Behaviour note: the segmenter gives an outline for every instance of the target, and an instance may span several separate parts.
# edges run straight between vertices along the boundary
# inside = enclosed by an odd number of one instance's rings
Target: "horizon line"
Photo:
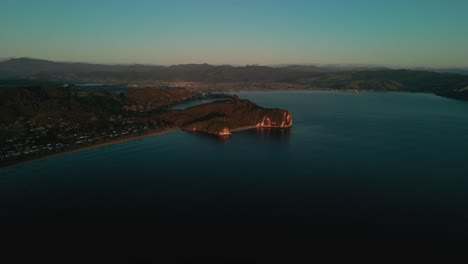
[[[132,62],[124,63],[120,62],[116,63],[94,62],[86,61],[80,61],[78,60],[74,61],[45,59],[41,58],[25,56],[8,56],[4,57],[0,57],[0,62],[2,62],[17,59],[25,59],[45,61],[57,63],[67,63],[71,64],[73,63],[115,66],[153,66],[168,67],[182,65],[202,65],[221,66],[244,67],[252,66],[269,67],[277,67],[300,66],[330,67],[370,67],[368,68],[377,67],[384,67],[392,70],[405,69],[458,69],[467,70],[468,66],[424,66],[418,65],[408,66],[389,64],[377,64],[355,63],[313,63],[309,62],[305,63],[281,63],[281,62],[272,64],[250,63],[246,64],[240,63],[219,63],[197,62],[193,62],[169,64],[141,63]]]

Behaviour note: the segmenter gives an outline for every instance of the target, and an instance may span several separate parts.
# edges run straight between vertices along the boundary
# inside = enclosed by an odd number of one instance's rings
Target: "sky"
[[[360,64],[433,67],[468,67],[468,0],[251,0],[224,1],[220,0],[134,0],[130,1],[116,0],[29,0],[0,0],[0,58],[15,57],[28,57],[60,61],[72,61],[102,63],[133,63],[165,65],[187,63],[231,64],[258,64],[262,65],[283,64]]]

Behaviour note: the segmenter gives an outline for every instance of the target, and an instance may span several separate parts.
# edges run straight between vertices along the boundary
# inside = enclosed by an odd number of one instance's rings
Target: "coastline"
[[[254,126],[243,126],[245,127],[240,127],[235,129],[229,130],[233,133],[242,131],[254,129],[259,128],[260,127]]]
[[[141,135],[112,140],[94,144],[92,145],[75,148],[56,153],[52,153],[41,156],[36,157],[32,157],[29,159],[20,160],[15,162],[4,164],[6,165],[0,165],[0,169],[35,161],[43,160],[59,156],[88,150],[102,147],[131,141],[161,135],[176,132],[181,130],[177,127],[171,127],[169,128],[159,129],[151,131]]]
[[[253,92],[257,93],[266,92],[333,92],[354,93],[400,93],[423,94],[430,94],[440,96],[432,92],[422,91],[415,91],[393,90],[375,90],[343,89],[321,88],[302,89],[298,89],[270,89],[272,90],[264,89],[243,89],[233,90],[221,91],[223,92],[232,94],[241,93],[246,93]]]
[[[182,129],[175,127],[166,128],[153,130],[141,135],[133,136],[100,142],[95,144],[73,148],[59,152],[55,152],[43,155],[26,158],[22,160],[14,161],[0,165],[0,169],[9,167],[33,161],[51,158],[59,155],[63,155],[67,154],[106,146],[130,141],[150,137],[174,132],[178,131],[182,131]],[[453,98],[438,95],[431,92],[422,92],[400,91],[382,91],[368,90],[370,91],[360,90],[356,91],[352,90],[328,89],[321,89],[291,89],[269,90],[255,89],[257,90],[245,90],[227,91],[227,93],[238,94],[236,93],[263,92],[333,92],[356,93],[383,93],[387,92],[394,93],[404,93],[421,94],[432,95],[452,100],[461,100]],[[233,129],[229,132],[233,133],[262,128],[255,126],[246,126]]]

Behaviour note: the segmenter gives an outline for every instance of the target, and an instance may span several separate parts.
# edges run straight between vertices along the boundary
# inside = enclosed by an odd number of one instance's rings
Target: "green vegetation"
[[[184,89],[178,89],[162,90],[154,88],[139,88],[129,89],[119,94],[102,90],[84,89],[72,86],[64,87],[49,84],[42,86],[14,87],[4,87],[0,89],[1,114],[0,119],[0,165],[6,165],[24,160],[110,141],[142,135],[163,130],[178,124],[177,116],[170,113],[179,113],[181,110],[166,110],[166,107],[195,98],[201,99],[211,96],[196,94]]]
[[[235,67],[191,64],[166,67],[134,65],[130,66],[120,66],[89,64],[59,63],[28,59],[15,59],[0,62],[0,164],[8,164],[30,158],[132,136],[140,135],[176,126],[188,131],[199,131],[217,135],[227,135],[233,130],[245,127],[289,127],[292,123],[291,116],[286,110],[261,108],[251,102],[222,94],[212,94],[211,92],[247,90],[307,90],[328,89],[346,91],[392,91],[425,92],[456,99],[468,100],[468,75],[409,70],[365,69],[343,71],[309,66],[270,67],[260,66]],[[195,99],[207,99],[228,97],[232,99],[192,107],[185,110],[169,110],[169,106]],[[139,88],[128,83],[154,83],[163,89],[149,87]],[[101,83],[98,85],[74,85],[69,83]],[[111,83],[119,85],[105,85]]]
[[[130,84],[145,85],[159,83],[159,87],[171,87],[171,83],[182,83],[183,87],[190,87],[190,91],[200,92],[205,91],[258,90],[287,90],[328,89],[362,91],[394,91],[427,92],[458,99],[465,99],[463,93],[455,93],[468,86],[468,75],[454,73],[467,73],[462,69],[447,69],[445,74],[443,69],[435,69],[431,71],[411,70],[392,70],[382,67],[358,67],[308,66],[294,65],[277,67],[255,66],[234,67],[227,65],[217,66],[205,64],[196,64],[176,65],[167,67],[159,66],[131,65],[107,65],[76,63],[60,63],[49,61],[22,58],[0,62],[0,85],[23,85],[44,86],[51,82],[64,83],[86,83],[119,84],[112,86],[101,85],[93,88],[93,93],[104,92],[112,92],[116,95],[125,90],[121,85]],[[128,97],[138,104],[130,105],[133,111],[145,111],[173,103],[173,98],[184,97],[186,92],[167,94],[163,91],[156,92],[152,95],[146,91],[136,90],[128,93]],[[96,100],[88,104],[102,104],[115,112],[118,108],[114,101],[122,102],[122,98],[99,97],[97,94],[91,95],[84,92],[75,98],[83,101]]]
[[[386,91],[432,92],[437,93],[444,91],[460,90],[468,85],[468,76],[455,74],[427,72],[423,71],[397,70],[385,70],[381,71],[364,71],[352,72],[330,73],[312,79],[304,80],[314,87],[337,89]]]
[[[292,124],[290,113],[285,110],[279,109],[267,109],[260,107],[253,103],[247,100],[234,98],[234,99],[227,100],[198,105],[181,111],[177,110],[169,111],[161,115],[161,118],[173,121],[178,126],[187,131],[203,132],[215,135],[229,134],[233,130],[246,127],[274,127],[281,128],[290,127]]]

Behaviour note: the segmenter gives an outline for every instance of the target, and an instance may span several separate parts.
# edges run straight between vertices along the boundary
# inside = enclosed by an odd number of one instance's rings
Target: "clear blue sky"
[[[30,0],[0,0],[0,57],[31,57],[63,61],[80,61],[106,63],[140,63],[163,64],[194,63],[233,64],[328,63],[442,67],[457,66],[468,66],[468,0],[243,0],[233,1],[213,0],[135,0],[131,1],[115,0]]]

